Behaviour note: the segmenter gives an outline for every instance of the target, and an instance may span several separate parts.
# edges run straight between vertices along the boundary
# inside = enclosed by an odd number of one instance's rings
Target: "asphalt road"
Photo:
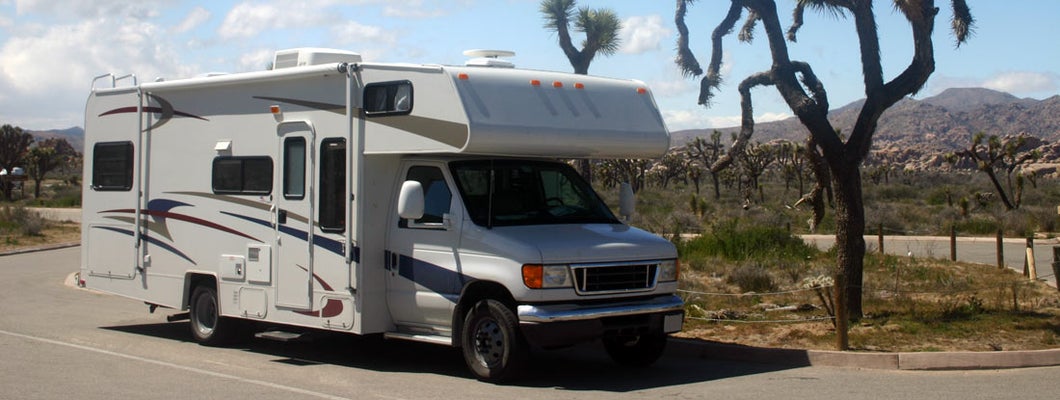
[[[70,287],[63,282],[78,266],[79,248],[0,257],[0,399],[176,399],[201,398],[308,399],[516,399],[615,398],[810,399],[833,398],[909,399],[1055,399],[1060,391],[1060,367],[989,371],[913,372],[814,367],[800,368],[706,360],[669,352],[656,366],[646,369],[619,368],[607,360],[599,346],[591,345],[550,352],[536,352],[524,379],[509,386],[488,385],[470,378],[457,351],[444,347],[363,337],[322,335],[312,342],[289,344],[255,340],[230,348],[208,348],[189,342],[186,322],[166,323],[162,310],[152,316],[141,302]]]

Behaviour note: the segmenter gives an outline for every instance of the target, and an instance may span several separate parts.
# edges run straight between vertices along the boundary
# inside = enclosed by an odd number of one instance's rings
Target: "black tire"
[[[190,329],[193,339],[200,344],[210,346],[218,346],[232,343],[237,329],[235,320],[220,316],[216,289],[208,285],[199,285],[193,291],[190,304],[189,320]]]
[[[508,307],[498,301],[487,299],[478,302],[469,310],[464,320],[461,341],[464,360],[477,379],[488,382],[498,383],[512,378],[518,371],[524,367],[528,357],[528,347],[519,329],[517,317]]]
[[[651,365],[660,358],[665,349],[667,338],[666,334],[648,334],[650,335],[632,336],[608,337],[603,339],[604,346],[609,356],[617,363],[622,365],[638,367],[645,367]]]

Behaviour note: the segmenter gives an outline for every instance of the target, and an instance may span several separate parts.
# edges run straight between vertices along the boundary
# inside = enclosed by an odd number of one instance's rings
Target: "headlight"
[[[525,285],[529,288],[534,289],[551,288],[572,287],[567,265],[552,265],[548,266],[532,264],[527,264],[522,267],[523,280]]]
[[[673,260],[666,260],[659,263],[658,281],[665,282],[676,281],[679,276],[679,262],[675,259]]]

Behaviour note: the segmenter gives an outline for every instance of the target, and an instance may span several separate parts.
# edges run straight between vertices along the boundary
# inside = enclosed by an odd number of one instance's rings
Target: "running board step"
[[[422,334],[417,334],[393,332],[388,332],[384,334],[384,338],[389,339],[394,339],[411,341],[429,343],[450,346],[452,345],[452,338],[446,336]]]
[[[257,338],[282,342],[291,342],[305,340],[308,334],[282,331],[266,331],[257,333],[253,336]]]
[[[167,316],[166,319],[169,322],[174,322],[178,321],[189,320],[190,318],[190,313],[186,312],[184,313],[180,313]]]

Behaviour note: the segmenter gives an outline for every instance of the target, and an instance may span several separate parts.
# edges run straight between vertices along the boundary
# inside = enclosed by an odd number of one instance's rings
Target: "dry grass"
[[[80,241],[80,224],[72,222],[63,222],[47,221],[44,226],[37,235],[27,235],[17,230],[0,229],[0,253],[18,249],[38,247],[43,246],[62,243],[71,243]]]
[[[986,351],[1060,348],[1060,291],[1039,282],[1030,282],[1014,272],[981,265],[889,256],[868,255],[866,262],[864,306],[866,317],[852,325],[849,333],[851,346],[856,350],[893,352],[908,351]],[[677,336],[764,347],[819,349],[835,349],[835,332],[826,306],[813,290],[774,295],[766,294],[719,295],[741,293],[739,287],[723,277],[725,261],[715,260],[708,269],[693,267],[682,276],[682,286],[686,291],[688,320],[685,330]],[[780,285],[778,291],[803,289],[805,282],[793,283],[789,273],[772,271]]]

